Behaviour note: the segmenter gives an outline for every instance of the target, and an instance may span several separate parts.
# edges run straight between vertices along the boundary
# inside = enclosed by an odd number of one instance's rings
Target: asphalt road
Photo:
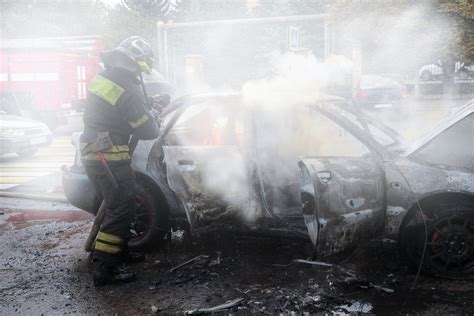
[[[71,140],[69,135],[66,136],[58,136],[54,138],[52,143],[47,147],[41,147],[33,157],[24,158],[20,157],[15,154],[9,154],[0,157],[0,189],[6,190],[21,185],[26,184],[37,178],[60,172],[61,166],[73,164],[74,152],[74,148],[71,144]],[[54,184],[43,183],[46,185],[54,186]]]

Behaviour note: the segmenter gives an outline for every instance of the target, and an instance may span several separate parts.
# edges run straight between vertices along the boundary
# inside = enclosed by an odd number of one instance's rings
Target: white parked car
[[[0,154],[16,153],[21,156],[32,156],[35,154],[39,147],[49,145],[52,140],[52,135],[50,130],[46,124],[30,119],[18,116],[5,114],[5,112],[0,112]]]
[[[437,80],[441,80],[444,75],[444,71],[440,63],[432,63],[434,64],[423,65],[419,70],[419,75],[420,79],[424,81]],[[462,62],[456,62],[454,72],[456,78],[461,79],[474,79],[474,65],[467,65]]]

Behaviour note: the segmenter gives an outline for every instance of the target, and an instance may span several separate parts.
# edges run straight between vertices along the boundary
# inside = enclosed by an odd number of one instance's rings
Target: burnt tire
[[[130,248],[157,249],[165,243],[165,237],[169,230],[169,226],[168,211],[166,205],[161,202],[160,197],[155,191],[144,183],[138,182],[136,186],[136,208],[131,227],[131,233],[133,237],[129,240],[128,244]]]
[[[423,256],[423,249],[425,249],[424,259],[421,267],[423,273],[443,277],[457,279],[474,279],[474,209],[473,205],[458,205],[450,204],[448,205],[441,205],[431,214],[427,216],[426,223],[426,230],[421,216],[412,216],[404,226],[400,235],[400,241],[401,251],[403,256],[413,268],[418,269]]]

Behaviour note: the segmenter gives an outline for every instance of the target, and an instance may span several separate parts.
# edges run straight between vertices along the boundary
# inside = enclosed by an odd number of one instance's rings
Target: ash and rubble
[[[385,240],[376,240],[319,264],[308,264],[313,250],[310,240],[260,237],[219,232],[202,236],[198,239],[189,239],[185,233],[178,231],[164,249],[148,254],[145,262],[129,267],[139,275],[135,283],[94,288],[91,281],[92,266],[82,246],[91,224],[90,219],[72,222],[31,222],[20,225],[6,224],[0,230],[1,259],[0,306],[4,314],[40,314],[72,313],[87,314],[127,314],[233,312],[266,314],[321,313],[342,314],[359,313],[459,313],[473,311],[474,285],[466,281],[444,280],[421,276],[411,292],[415,273],[400,265],[395,244]]]

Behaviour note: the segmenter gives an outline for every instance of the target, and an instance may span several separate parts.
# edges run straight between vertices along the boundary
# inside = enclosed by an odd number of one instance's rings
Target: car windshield
[[[385,125],[371,116],[365,113],[361,112],[357,113],[351,110],[351,105],[343,103],[344,104],[335,105],[331,106],[332,110],[336,112],[343,118],[349,121],[358,127],[366,133],[374,140],[379,144],[384,147],[391,147],[399,144],[403,142],[403,138],[394,130],[388,126]]]
[[[379,127],[375,125],[366,117],[363,118],[352,113],[348,112],[342,112],[342,115],[356,125],[367,132],[373,139],[383,146],[387,147],[393,145],[397,143],[397,139],[389,135],[385,132]]]
[[[0,94],[0,111],[6,112],[8,114],[21,116],[23,111],[31,111],[33,108],[33,97],[32,93],[28,92],[4,92]]]
[[[217,103],[212,100],[202,101],[194,104],[193,104],[182,109],[183,113],[177,113],[177,110],[172,111],[165,116],[161,125],[164,127],[171,123],[172,124],[171,133],[173,135],[169,140],[175,138],[179,133],[181,141],[177,143],[190,143],[189,137],[183,142],[183,135],[187,134],[191,134],[195,136],[201,133],[208,127],[214,129],[207,134],[216,135],[215,129],[219,127],[222,129],[230,126],[235,129],[240,129],[241,124],[238,119],[239,115],[233,112],[240,106],[231,106],[230,102],[228,106],[222,107],[221,101]],[[360,129],[365,134],[381,146],[390,150],[403,142],[402,137],[389,127],[382,124],[367,114],[352,111],[349,104],[340,104],[332,102],[328,102],[324,107],[328,106],[329,109],[338,116],[348,121]],[[191,133],[194,125],[199,126],[198,130]],[[202,144],[203,142],[198,142],[194,139],[191,143],[196,144]],[[231,119],[227,116],[229,110],[232,112]],[[173,120],[178,119],[173,123],[172,118],[176,116],[175,114],[179,114]],[[209,140],[212,137],[201,137]],[[202,124],[203,119],[208,123]],[[228,109],[223,112],[224,107]],[[209,117],[210,113],[214,115]]]
[[[189,106],[182,107],[178,107],[172,110],[163,117],[161,124],[163,127],[168,125],[177,112],[180,111],[178,119],[174,122],[172,122],[174,128],[178,128],[188,121],[194,117],[198,116],[201,112],[205,111],[208,107],[212,105],[212,101],[200,101],[202,102],[195,103]]]

